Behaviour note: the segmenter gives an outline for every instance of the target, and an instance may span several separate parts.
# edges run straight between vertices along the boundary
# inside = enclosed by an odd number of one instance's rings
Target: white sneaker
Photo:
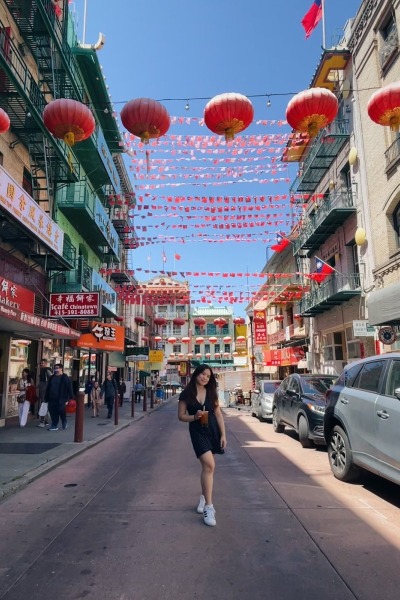
[[[204,515],[204,523],[209,526],[215,526],[216,524],[216,517],[215,519],[216,514],[215,510],[213,506],[214,505],[206,505],[204,508],[203,517]]]
[[[205,497],[202,495],[200,495],[199,503],[198,504],[197,509],[197,513],[199,514],[203,514],[205,505]]]

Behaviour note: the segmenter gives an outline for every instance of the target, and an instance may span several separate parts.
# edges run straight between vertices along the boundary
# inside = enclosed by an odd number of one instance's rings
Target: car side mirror
[[[291,389],[287,389],[287,395],[294,397],[299,396],[298,392],[295,392],[297,391]]]
[[[394,391],[394,396],[395,394],[396,398],[400,400],[400,388],[396,388]]]

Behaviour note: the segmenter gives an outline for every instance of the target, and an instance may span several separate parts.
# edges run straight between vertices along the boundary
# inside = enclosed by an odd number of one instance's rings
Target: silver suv
[[[350,364],[344,370],[334,385],[326,394],[326,408],[324,418],[324,435],[327,443],[329,460],[332,472],[337,479],[344,481],[354,481],[361,473],[361,468],[368,470],[400,485],[400,446],[399,442],[400,422],[400,352],[370,357]]]
[[[281,382],[280,380],[260,380],[257,384],[255,389],[251,391],[251,414],[258,417],[260,421],[268,420],[272,420],[272,410],[273,396],[278,387],[280,386]]]

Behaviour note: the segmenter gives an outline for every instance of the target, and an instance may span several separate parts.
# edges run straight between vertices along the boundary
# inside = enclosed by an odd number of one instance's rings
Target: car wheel
[[[328,442],[328,455],[331,469],[335,477],[340,480],[346,482],[356,481],[360,475],[360,470],[353,462],[352,453],[347,434],[345,432],[340,426],[336,425],[333,429]]]
[[[275,407],[274,406],[273,411],[272,422],[274,431],[277,433],[283,433],[285,429],[285,425],[281,424],[278,417],[277,408]]]
[[[303,448],[310,448],[314,446],[313,441],[309,437],[310,433],[307,419],[301,415],[298,421],[298,431],[299,439],[300,443]]]

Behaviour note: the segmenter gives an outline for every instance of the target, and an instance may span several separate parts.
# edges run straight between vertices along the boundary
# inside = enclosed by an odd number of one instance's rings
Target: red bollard
[[[143,391],[143,412],[147,412],[147,388],[144,388]]]
[[[76,404],[75,423],[74,442],[79,442],[79,443],[83,442],[83,434],[84,412],[84,400],[85,396],[84,392],[78,392],[76,396]]]
[[[119,407],[119,398],[118,394],[115,395],[114,406],[114,424],[117,425],[118,425]]]
[[[132,389],[131,396],[131,417],[133,418],[135,415],[134,409],[135,399],[135,393],[134,389]]]
[[[154,407],[154,396],[155,392],[153,386],[150,390],[150,408],[153,409]]]

